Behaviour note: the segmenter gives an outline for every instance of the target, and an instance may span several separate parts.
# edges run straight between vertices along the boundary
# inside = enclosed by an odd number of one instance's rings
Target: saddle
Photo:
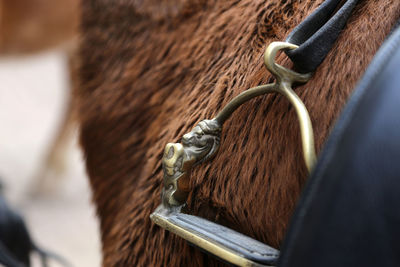
[[[305,106],[293,89],[295,85],[307,82],[330,50],[357,4],[357,0],[327,0],[313,13],[294,29],[285,42],[273,42],[265,50],[264,65],[275,77],[276,82],[247,89],[226,105],[215,118],[202,121],[182,137],[181,143],[170,143],[166,145],[163,157],[164,185],[161,205],[150,215],[153,222],[187,240],[195,246],[230,264],[244,266],[396,266],[400,264],[399,230],[396,226],[400,221],[400,212],[396,205],[400,200],[399,188],[400,182],[400,129],[400,76],[396,74],[400,68],[400,26],[395,28],[380,49],[352,95],[319,156],[315,152],[312,124]],[[230,229],[207,220],[185,213],[185,203],[189,192],[190,176],[192,168],[209,160],[217,153],[223,124],[240,105],[255,97],[270,93],[278,93],[286,97],[294,107],[299,120],[304,160],[309,172],[309,178],[293,217],[281,251]],[[294,63],[295,71],[275,63],[275,56],[280,51],[284,51]]]

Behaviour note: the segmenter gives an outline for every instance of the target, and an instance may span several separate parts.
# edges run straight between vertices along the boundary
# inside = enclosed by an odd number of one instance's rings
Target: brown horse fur
[[[68,66],[72,71],[70,71],[71,82],[69,86],[75,86],[76,75],[73,73],[75,60],[79,13],[79,0],[0,0],[0,56],[7,56],[12,55],[25,56],[31,53],[36,53],[57,47],[62,49],[67,55],[69,59]],[[75,126],[74,115],[75,109],[69,95],[66,100],[67,109],[63,116],[62,120],[55,137],[49,145],[47,155],[34,177],[33,186],[29,188],[32,195],[47,193],[54,188],[58,179],[53,179],[64,172],[66,160],[66,149],[69,144],[70,138]]]
[[[79,0],[0,0],[0,54],[12,54],[31,53],[50,48],[60,45],[67,41],[69,41],[76,36],[79,16],[78,7]]]
[[[104,266],[213,266],[221,264],[196,249],[189,246],[187,242],[154,225],[148,216],[159,205],[162,185],[161,155],[166,142],[176,141],[202,119],[212,118],[221,107],[245,89],[271,81],[271,76],[264,67],[262,58],[265,47],[272,41],[285,40],[287,34],[323,1],[273,0],[212,1],[198,0],[87,0],[83,2],[82,40],[80,50],[80,85],[75,95],[80,111],[81,140],[101,227]],[[188,201],[189,212],[223,224],[275,247],[279,247],[307,175],[302,157],[297,119],[287,100],[279,96],[271,95],[257,98],[242,106],[224,126],[220,150],[214,159],[197,167],[192,176],[192,191]],[[295,89],[308,108],[314,126],[317,150],[321,148],[334,122],[352,90],[400,14],[400,0],[361,1],[331,52],[306,85]],[[280,54],[278,62],[290,67],[289,60]]]

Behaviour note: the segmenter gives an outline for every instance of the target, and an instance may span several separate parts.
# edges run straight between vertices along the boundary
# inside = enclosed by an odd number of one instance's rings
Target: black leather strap
[[[298,45],[300,48],[285,52],[294,63],[296,70],[303,73],[313,72],[322,62],[330,50],[346,23],[351,14],[353,9],[359,0],[347,0],[338,10],[338,8],[343,1],[339,0],[327,0],[292,31],[289,35],[286,41]]]

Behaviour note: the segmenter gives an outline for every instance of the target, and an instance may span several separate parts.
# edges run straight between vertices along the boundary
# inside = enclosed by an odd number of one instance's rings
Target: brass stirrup
[[[307,110],[301,100],[292,89],[292,83],[306,83],[312,74],[300,74],[275,63],[275,58],[278,51],[288,49],[295,49],[299,46],[283,42],[273,42],[267,47],[264,57],[265,67],[276,77],[276,82],[259,86],[246,90],[230,101],[214,119],[202,121],[189,132],[182,137],[181,143],[170,143],[166,145],[162,161],[164,174],[164,187],[162,193],[162,203],[150,216],[153,222],[187,240],[191,243],[229,263],[240,266],[270,266],[275,264],[279,255],[279,251],[260,242],[228,228],[198,217],[182,213],[181,210],[185,203],[190,190],[189,185],[190,174],[193,167],[209,159],[214,156],[219,147],[222,125],[240,105],[257,96],[272,93],[279,93],[286,97],[295,109],[299,120],[304,158],[309,173],[315,164],[316,159],[312,126]]]

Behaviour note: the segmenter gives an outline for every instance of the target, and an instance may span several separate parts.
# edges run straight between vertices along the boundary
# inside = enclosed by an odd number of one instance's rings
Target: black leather
[[[68,262],[59,256],[50,252],[45,251],[37,246],[33,241],[28,230],[23,218],[9,206],[3,195],[1,183],[0,184],[0,266],[15,267],[28,267],[32,265],[30,259],[31,253],[36,253],[40,258],[41,262],[41,266],[47,266],[48,259],[53,259],[63,266],[69,266]]]
[[[30,266],[30,253],[33,249],[34,246],[30,237],[29,233],[23,220],[21,216],[12,210],[8,205],[1,192],[0,193],[0,265],[5,264],[3,265],[11,267],[26,266]]]
[[[296,70],[303,73],[313,72],[322,62],[330,50],[346,23],[358,1],[359,0],[348,0],[338,9],[339,5],[344,1],[338,0],[327,0],[319,7],[290,33],[286,41],[298,45],[298,49],[285,51],[287,55],[294,63]]]
[[[180,227],[193,234],[211,242],[232,252],[235,254],[264,266],[275,265],[279,255],[279,251],[269,246],[249,237],[235,231],[226,227],[196,216],[191,215],[178,212],[159,212],[155,211],[154,216],[159,216],[176,226]]]
[[[278,266],[325,266],[400,266],[400,28],[398,28],[380,49],[346,106],[324,148],[302,195],[295,213],[278,261]]]

